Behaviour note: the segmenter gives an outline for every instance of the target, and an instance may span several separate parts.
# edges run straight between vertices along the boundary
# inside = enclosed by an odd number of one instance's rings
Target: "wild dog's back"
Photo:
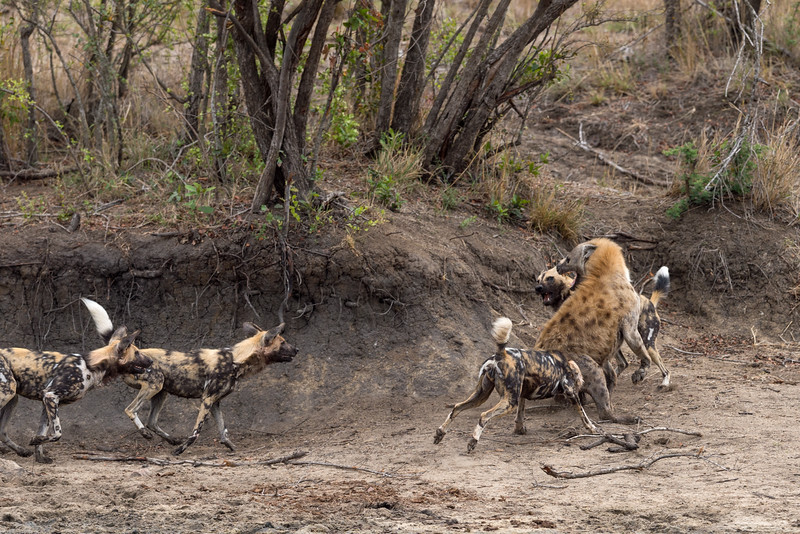
[[[22,348],[6,348],[0,350],[0,356],[6,359],[18,383],[16,392],[23,397],[36,399],[41,397],[47,382],[52,375],[53,369],[61,363],[68,355],[53,351],[40,352]]]

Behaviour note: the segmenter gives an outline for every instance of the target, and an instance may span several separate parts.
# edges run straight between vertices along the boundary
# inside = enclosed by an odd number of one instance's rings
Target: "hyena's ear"
[[[285,323],[281,323],[281,324],[271,329],[264,334],[263,343],[265,345],[269,344],[272,340],[283,332],[285,327]]]
[[[259,327],[251,322],[245,322],[243,325],[243,329],[246,336],[250,337],[264,331]]]
[[[582,262],[584,265],[595,251],[597,249],[597,245],[592,243],[586,243],[583,247],[581,252]]]
[[[132,333],[124,336],[116,346],[116,350],[117,356],[121,356],[133,343],[136,338],[140,332],[140,330],[137,330]],[[124,326],[120,328],[125,328]]]

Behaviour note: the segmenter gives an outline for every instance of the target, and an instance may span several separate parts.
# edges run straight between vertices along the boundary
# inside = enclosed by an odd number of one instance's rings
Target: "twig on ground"
[[[671,185],[669,182],[647,178],[639,175],[629,170],[622,167],[611,160],[600,151],[590,146],[586,141],[583,134],[582,124],[579,133],[580,139],[576,139],[572,136],[559,128],[555,128],[558,132],[567,137],[575,143],[575,145],[583,150],[593,154],[603,163],[613,168],[620,173],[631,177],[637,181],[648,185],[667,186]]]
[[[568,479],[588,478],[594,476],[609,474],[626,470],[634,470],[641,471],[648,468],[658,461],[666,458],[685,457],[690,457],[704,459],[700,455],[702,449],[696,453],[670,453],[657,456],[652,456],[637,464],[629,464],[602,468],[594,470],[576,473],[565,471],[558,471],[552,466],[542,464],[541,468],[545,473],[555,478]]]
[[[412,474],[404,475],[383,471],[379,471],[355,466],[349,466],[325,462],[313,461],[289,461],[288,464],[293,465],[304,465],[329,467],[346,470],[351,470],[360,472],[364,472],[381,476],[388,478],[411,478],[417,476]]]
[[[638,449],[638,443],[642,435],[657,431],[666,432],[672,432],[687,435],[701,437],[702,433],[695,431],[691,431],[666,427],[654,427],[648,429],[616,435],[605,432],[601,434],[582,434],[570,437],[566,441],[571,441],[576,439],[591,438],[600,438],[595,441],[587,445],[580,446],[581,450],[588,450],[609,442],[617,445],[621,448],[610,448],[608,452],[621,452],[634,450]]]
[[[117,462],[144,462],[161,466],[187,465],[193,467],[238,467],[272,465],[282,463],[290,464],[292,460],[304,457],[309,453],[306,451],[296,451],[288,455],[274,459],[254,461],[246,461],[242,462],[234,460],[224,460],[216,462],[212,462],[199,460],[172,460],[159,458],[139,456],[101,456],[94,453],[73,454],[73,458],[79,460]]]

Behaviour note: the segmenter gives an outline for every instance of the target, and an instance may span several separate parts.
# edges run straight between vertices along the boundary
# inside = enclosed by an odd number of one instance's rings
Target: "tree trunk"
[[[301,76],[294,107],[294,120],[297,139],[301,152],[305,151],[305,140],[308,122],[308,113],[313,92],[319,64],[324,46],[327,39],[328,30],[333,19],[336,7],[341,0],[326,0],[319,17],[303,71]]]
[[[197,142],[200,138],[200,126],[201,104],[204,100],[204,80],[209,69],[208,62],[208,42],[206,35],[209,29],[208,12],[201,7],[197,14],[195,36],[195,44],[192,52],[188,91],[187,97],[188,101],[184,111],[185,139]]]
[[[434,164],[436,160],[443,161],[448,151],[448,147],[451,143],[459,128],[457,122],[462,120],[478,90],[479,85],[482,81],[486,70],[484,58],[489,45],[495,34],[501,27],[511,0],[502,0],[497,6],[472,53],[462,71],[458,73],[460,80],[454,87],[439,117],[426,121],[432,127],[429,131],[429,141],[425,151],[425,165],[429,168]],[[474,26],[481,23],[481,18],[476,18]],[[461,64],[454,64],[452,69],[457,69]],[[452,77],[448,76],[454,82],[456,78],[455,73]],[[446,168],[445,172],[449,174],[452,170]],[[442,91],[449,91],[449,88],[443,87]],[[486,4],[488,9],[488,0]]]
[[[668,57],[674,57],[675,48],[679,41],[682,25],[682,21],[680,0],[664,0],[665,12],[665,38],[666,50]]]
[[[380,97],[376,120],[374,142],[376,147],[383,133],[389,129],[391,122],[399,58],[399,47],[401,40],[407,0],[392,0],[389,10],[389,17],[385,25],[383,56]]]
[[[445,169],[449,172],[459,173],[465,169],[471,159],[476,140],[483,130],[485,124],[494,110],[521,53],[529,45],[570,7],[578,0],[541,0],[531,17],[494,50],[490,52],[480,66],[480,75],[472,80],[469,85],[469,91],[464,97],[469,106],[460,117],[457,127],[449,135],[442,161]],[[453,107],[458,107],[462,102],[455,102]]]
[[[224,183],[228,182],[227,169],[223,140],[227,137],[229,130],[228,126],[231,120],[230,113],[231,98],[228,85],[228,57],[227,50],[229,37],[227,29],[228,20],[219,16],[216,20],[216,41],[215,60],[210,108],[213,133],[212,137],[214,145],[214,161],[215,169],[219,182]]]
[[[35,101],[35,90],[33,74],[33,68],[30,47],[30,37],[36,27],[32,24],[27,24],[20,29],[20,41],[24,72],[29,98],[31,103],[28,107],[28,114],[26,130],[25,153],[25,160],[29,166],[35,165],[38,161],[38,138],[36,128],[35,108],[33,104]]]
[[[430,38],[431,25],[435,4],[435,0],[420,0],[416,10],[413,28],[396,98],[395,111],[392,122],[392,129],[405,134],[410,134],[418,115],[420,97],[424,86],[427,49]]]

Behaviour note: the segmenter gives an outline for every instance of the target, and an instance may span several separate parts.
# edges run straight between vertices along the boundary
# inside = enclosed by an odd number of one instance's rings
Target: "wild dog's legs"
[[[471,452],[476,446],[485,427],[491,419],[497,416],[503,416],[509,413],[518,406],[519,395],[508,394],[511,393],[506,391],[499,403],[491,409],[481,414],[480,419],[473,432],[473,436],[468,443],[468,452]]]
[[[6,426],[18,402],[18,397],[15,392],[16,384],[14,384],[14,392],[10,398],[10,399],[4,402],[5,398],[0,398],[0,403],[4,403],[4,406],[0,407],[0,441],[13,450],[17,454],[23,457],[27,457],[33,454],[33,451],[22,447],[18,445],[7,435]]]
[[[196,441],[207,417],[214,404],[219,401],[219,397],[203,397],[201,406],[192,432],[186,440],[177,448],[173,452],[174,455],[180,455],[191,445]]]
[[[455,417],[461,412],[467,409],[482,405],[489,397],[493,390],[493,382],[486,376],[484,375],[479,377],[478,385],[469,398],[462,402],[455,405],[443,424],[435,431],[434,444],[440,443],[446,433],[446,428]]]
[[[146,426],[149,429],[172,445],[176,445],[182,443],[183,439],[171,436],[161,429],[158,423],[159,416],[167,397],[167,392],[162,390],[150,398],[150,410]]]
[[[222,413],[221,412],[219,404],[220,401],[216,401],[211,407],[210,411],[216,422],[220,436],[220,442],[226,446],[230,451],[235,451],[235,447],[229,439],[228,435],[228,431],[225,425]]]
[[[148,369],[148,373],[141,378],[139,375],[132,376],[130,380],[126,378],[126,382],[129,385],[139,384],[139,391],[134,399],[125,410],[125,412],[139,430],[140,434],[147,439],[152,439],[153,433],[141,421],[138,414],[145,402],[149,400],[159,392],[163,386],[164,377],[162,372]],[[150,414],[153,414],[152,401]],[[156,413],[156,426],[158,416]]]
[[[39,445],[46,442],[54,442],[59,440],[62,435],[62,430],[58,413],[59,399],[58,395],[51,391],[47,391],[43,396],[43,417],[46,417],[46,425],[42,424],[37,434],[31,440],[30,445]],[[48,437],[49,429],[52,429],[52,434]]]
[[[515,420],[515,428],[514,433],[518,435],[525,435],[527,431],[524,425],[525,398],[520,396],[518,405],[517,410],[517,414]]]
[[[45,437],[50,426],[49,419],[46,407],[43,407],[41,415],[39,428],[31,443],[35,440],[40,437]],[[52,458],[48,457],[44,452],[42,442],[46,440],[42,440],[37,443],[34,448],[35,456],[35,461],[38,463],[42,463],[49,464],[53,462]]]
[[[634,384],[641,382],[645,377],[648,370],[651,364],[651,358],[645,346],[641,336],[637,328],[630,326],[626,321],[621,328],[623,337],[625,341],[631,349],[640,359],[640,368],[633,373],[631,378]]]
[[[651,357],[652,361],[657,365],[662,374],[662,382],[659,386],[660,389],[670,389],[670,373],[664,364],[662,360],[659,352],[654,345],[652,347],[648,347],[647,351]]]

